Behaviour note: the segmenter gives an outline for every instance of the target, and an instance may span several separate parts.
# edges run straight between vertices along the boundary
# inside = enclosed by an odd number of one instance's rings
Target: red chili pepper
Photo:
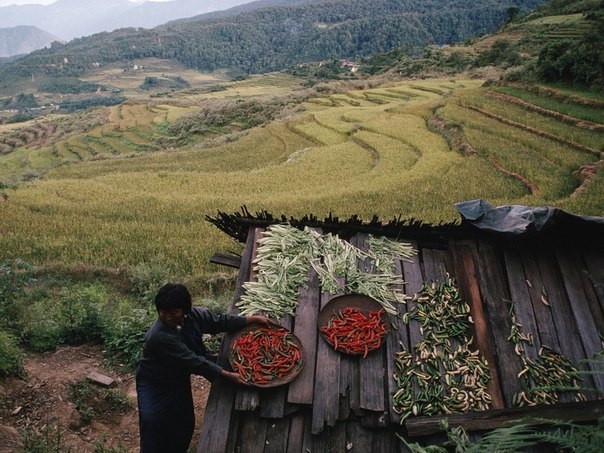
[[[324,334],[325,338],[336,350],[351,354],[367,356],[370,351],[380,347],[383,339],[387,334],[386,326],[382,319],[383,310],[367,312],[351,307],[347,307],[334,315],[320,331]]]
[[[273,328],[261,327],[238,337],[232,346],[232,363],[235,370],[246,380],[257,385],[268,385],[276,379],[282,379],[301,365],[301,356],[299,347],[292,334],[284,328]]]

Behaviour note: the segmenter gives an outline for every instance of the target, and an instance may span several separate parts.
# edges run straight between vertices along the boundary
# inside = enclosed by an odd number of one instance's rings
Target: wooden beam
[[[561,420],[577,422],[589,422],[596,421],[604,415],[604,400],[594,400],[594,401],[575,403],[566,403],[551,405],[541,405],[529,407],[512,408],[468,413],[437,416],[427,416],[411,417],[404,423],[409,437],[418,437],[435,434],[444,430],[441,422],[446,419],[449,427],[461,427],[468,431],[484,431],[524,423],[522,424],[542,425],[547,424],[546,420]]]
[[[235,268],[240,268],[241,264],[241,257],[239,256],[223,254],[219,253],[216,253],[210,258],[210,262],[214,264],[222,265]]]
[[[454,248],[454,257],[457,269],[464,270],[457,273],[456,276],[462,298],[468,302],[471,308],[476,344],[481,354],[488,362],[489,373],[491,378],[488,384],[487,390],[492,399],[492,406],[496,409],[501,409],[505,407],[503,396],[501,392],[501,386],[497,369],[496,356],[491,341],[490,329],[492,330],[487,319],[478,281],[476,266],[473,257],[475,248],[472,243],[458,243]]]

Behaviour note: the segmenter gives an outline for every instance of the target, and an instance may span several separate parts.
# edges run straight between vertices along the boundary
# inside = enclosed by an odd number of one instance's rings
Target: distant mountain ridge
[[[14,27],[24,25],[34,26],[46,31],[62,40],[69,40],[73,38],[85,36],[104,31],[111,31],[119,28],[130,27],[151,28],[169,21],[198,15],[228,8],[245,3],[252,0],[175,0],[164,2],[145,1],[144,3],[134,3],[127,0],[59,0],[49,5],[29,4],[0,7],[0,27]]]
[[[128,62],[149,57],[172,60],[188,68],[202,71],[233,70],[249,74],[279,71],[297,64],[338,59],[354,59],[399,47],[418,50],[428,45],[443,45],[456,43],[485,34],[491,33],[508,19],[509,11],[512,7],[521,13],[529,12],[547,0],[510,0],[504,5],[498,0],[376,0],[369,2],[358,0],[270,0],[250,3],[227,11],[202,15],[193,20],[175,22],[150,29],[123,29],[108,33],[100,33],[77,39],[34,53],[19,61],[19,69],[7,67],[3,74],[7,82],[25,72],[38,73],[42,70],[48,77],[80,77],[96,67]],[[11,77],[6,71],[13,71]],[[110,0],[116,2],[127,0]]]
[[[7,57],[29,53],[47,46],[59,38],[45,31],[33,26],[20,25],[15,27],[5,28],[0,28],[0,57]]]

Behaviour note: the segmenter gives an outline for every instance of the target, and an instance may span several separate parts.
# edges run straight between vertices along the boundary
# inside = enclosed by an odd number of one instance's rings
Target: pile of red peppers
[[[334,350],[353,355],[362,355],[365,359],[370,351],[380,348],[387,333],[386,325],[382,318],[384,310],[372,311],[366,312],[356,308],[346,307],[333,315],[325,326],[319,329],[328,343],[333,346]]]
[[[302,359],[300,347],[295,338],[287,329],[278,326],[273,328],[261,327],[250,331],[236,338],[231,347],[231,362],[235,371],[239,373],[247,382],[257,386],[268,386],[284,381],[302,367]]]

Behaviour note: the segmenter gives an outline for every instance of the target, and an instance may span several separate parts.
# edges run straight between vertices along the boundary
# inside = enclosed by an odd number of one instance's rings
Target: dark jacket
[[[158,318],[146,333],[142,356],[138,364],[139,372],[146,377],[150,377],[154,380],[172,383],[192,374],[200,375],[211,381],[218,377],[222,368],[212,361],[206,358],[207,352],[202,340],[203,334],[214,334],[222,332],[231,332],[239,330],[246,325],[245,317],[225,314],[217,315],[204,308],[193,307],[192,311],[185,317],[184,325],[179,329],[167,327],[162,320]]]

